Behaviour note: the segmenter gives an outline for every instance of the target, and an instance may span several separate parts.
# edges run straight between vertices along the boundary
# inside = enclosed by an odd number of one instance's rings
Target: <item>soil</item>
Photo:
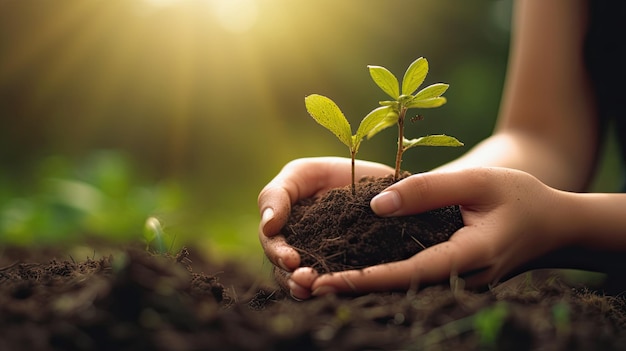
[[[370,199],[395,182],[393,176],[383,178],[365,177],[355,184],[356,191],[353,195],[351,185],[341,188],[333,189],[319,197],[303,199],[293,206],[290,218],[283,232],[288,243],[299,251],[302,261],[301,265],[314,268],[319,272],[323,273],[362,268],[383,263],[407,259],[427,247],[448,240],[451,235],[463,226],[463,220],[458,206],[450,206],[410,216],[382,218],[374,214],[370,207]],[[410,175],[405,172],[404,177]]]
[[[525,278],[507,282],[480,294],[440,285],[406,293],[378,293],[355,297],[328,296],[301,302],[290,300],[278,289],[236,264],[216,264],[185,249],[174,255],[157,255],[135,249],[123,249],[97,259],[93,257],[78,261],[58,250],[41,251],[4,248],[0,257],[0,350],[342,350],[477,350],[492,349],[515,350],[618,350],[626,348],[626,305],[621,297],[604,296],[584,288],[574,288],[553,277],[539,281]]]

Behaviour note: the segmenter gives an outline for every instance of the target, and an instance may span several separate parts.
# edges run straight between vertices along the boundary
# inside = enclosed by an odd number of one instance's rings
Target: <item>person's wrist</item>
[[[561,191],[556,190],[554,198],[556,200],[547,207],[547,211],[554,211],[554,218],[551,224],[551,230],[555,235],[561,247],[570,246],[579,247],[584,246],[586,226],[588,225],[586,214],[581,209],[585,206],[582,206],[583,198],[580,194],[576,193]]]

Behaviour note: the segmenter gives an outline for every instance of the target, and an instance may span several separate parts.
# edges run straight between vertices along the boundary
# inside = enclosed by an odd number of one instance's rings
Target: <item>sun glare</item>
[[[182,0],[143,0],[148,4],[157,7],[166,7],[180,2]]]
[[[258,6],[255,0],[208,0],[208,2],[218,23],[225,29],[234,33],[242,33],[247,31],[253,27],[257,20],[258,14]]]
[[[206,4],[210,12],[214,17],[216,21],[223,29],[233,33],[243,33],[253,28],[257,21],[259,10],[256,0],[201,0]],[[156,8],[163,8],[170,7],[177,4],[184,4],[186,0],[144,0],[145,3]]]

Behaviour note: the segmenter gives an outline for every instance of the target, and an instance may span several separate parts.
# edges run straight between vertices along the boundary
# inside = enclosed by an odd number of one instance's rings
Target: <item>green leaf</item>
[[[427,99],[439,97],[445,93],[449,87],[449,85],[444,83],[436,83],[425,88],[421,90],[415,95],[414,100],[420,100]]]
[[[408,149],[417,146],[440,146],[457,147],[465,145],[457,139],[451,136],[443,135],[429,135],[431,136],[426,136],[415,139],[410,140],[405,138],[403,140],[403,145],[404,149]]]
[[[446,103],[446,101],[447,101],[445,97],[434,97],[436,98],[418,99],[414,99],[405,106],[408,108],[434,108],[439,107]]]
[[[394,100],[395,101],[379,101],[379,105],[382,106],[391,107],[397,109],[399,109],[399,102]]]
[[[402,83],[402,94],[406,95],[410,95],[414,93],[423,82],[428,72],[428,63],[426,59],[421,57],[416,60],[410,65],[405,73]]]
[[[316,94],[312,94],[305,98],[305,104],[308,112],[318,123],[326,128],[338,137],[339,140],[350,148],[353,146],[352,141],[351,126],[337,105],[330,99],[324,96]]]
[[[368,114],[364,118],[361,122],[357,131],[354,137],[357,144],[367,135],[369,136],[370,132],[374,130],[379,124],[385,120],[390,111],[393,111],[392,107],[384,106],[375,109]]]
[[[387,94],[394,99],[396,99],[400,96],[399,89],[399,84],[397,79],[390,71],[383,67],[370,65],[368,67],[371,76],[375,83]]]
[[[367,133],[367,138],[370,139],[375,135],[381,131],[387,128],[395,125],[398,123],[399,115],[397,111],[391,108],[386,114],[384,118],[373,128]]]

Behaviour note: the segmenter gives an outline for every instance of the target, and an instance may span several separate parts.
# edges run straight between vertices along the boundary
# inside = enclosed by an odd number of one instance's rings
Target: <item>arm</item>
[[[477,166],[491,166],[515,168],[532,174],[545,183],[560,189],[578,191],[583,190],[587,184],[596,159],[597,147],[597,123],[593,96],[583,62],[583,47],[585,36],[587,3],[583,0],[568,0],[538,1],[530,0],[516,2],[512,43],[507,78],[498,121],[493,136],[485,140],[462,157],[440,168],[449,170]]]

